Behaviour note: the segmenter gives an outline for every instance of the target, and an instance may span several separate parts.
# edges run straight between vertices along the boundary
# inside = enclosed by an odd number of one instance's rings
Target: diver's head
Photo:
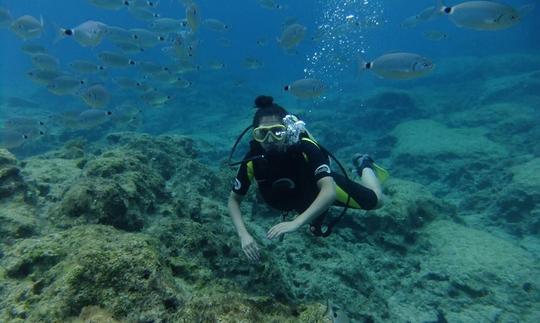
[[[272,96],[266,96],[260,95],[255,100],[255,108],[258,109],[253,118],[253,139],[259,143],[265,151],[284,151],[287,146],[286,138],[287,136],[287,129],[283,123],[283,119],[288,113],[284,108],[274,103]]]

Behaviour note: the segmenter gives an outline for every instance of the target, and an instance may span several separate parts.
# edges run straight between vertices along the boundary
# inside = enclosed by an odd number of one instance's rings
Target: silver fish
[[[0,130],[0,147],[6,148],[7,149],[11,149],[16,148],[24,144],[27,140],[27,136],[18,132],[13,130],[1,129]]]
[[[44,27],[43,17],[40,17],[40,20],[39,20],[32,16],[28,15],[24,15],[11,22],[10,30],[20,38],[26,41],[27,40],[33,39],[41,37]]]
[[[115,77],[117,78],[113,78],[113,81],[121,87],[129,89],[136,89],[143,86],[142,82],[132,78],[126,77]]]
[[[418,23],[425,22],[433,19],[437,17],[442,14],[441,13],[440,8],[439,8],[435,6],[431,6],[424,9],[419,13],[413,16],[407,18],[403,21],[401,25],[404,27],[409,28],[415,27]]]
[[[134,18],[139,19],[145,21],[151,21],[157,18],[161,18],[159,14],[154,12],[149,9],[142,7],[138,7],[128,6],[128,11]]]
[[[139,116],[142,111],[142,110],[135,105],[129,104],[123,104],[123,105],[116,107],[112,112],[111,119],[116,123],[129,123],[133,121]]]
[[[62,75],[52,80],[47,86],[47,90],[52,93],[56,95],[71,95],[75,93],[85,82],[84,80],[81,80],[71,76],[66,75]]]
[[[42,129],[36,126],[31,126],[27,125],[29,126],[22,126],[11,129],[9,129],[20,134],[26,141],[30,140],[34,140],[39,138],[45,135],[45,129]]]
[[[63,74],[62,73],[55,70],[46,70],[36,69],[30,71],[26,73],[29,78],[33,81],[39,84],[45,85],[49,83],[50,81],[59,76]]]
[[[281,37],[277,39],[278,43],[284,49],[289,51],[295,47],[304,39],[307,28],[301,24],[295,23],[288,26],[283,30]]]
[[[145,48],[150,48],[162,43],[166,40],[164,36],[160,35],[148,30],[139,28],[135,28],[129,30],[135,43],[139,45],[140,47]]]
[[[490,1],[469,1],[458,4],[454,6],[448,7],[443,4],[442,0],[439,0],[439,7],[441,12],[449,16],[450,20],[457,26],[477,30],[486,30],[491,31],[505,29],[513,26],[519,23],[522,17],[534,9],[534,5],[527,5],[517,9],[502,3]]]
[[[187,7],[186,6],[185,12],[188,25],[192,31],[192,32],[196,33],[198,29],[200,24],[200,13],[199,9],[197,5],[193,3]]]
[[[80,96],[87,105],[93,108],[102,108],[108,105],[110,101],[110,94],[104,86],[100,84],[95,84],[80,91]]]
[[[59,66],[59,61],[57,58],[45,53],[40,53],[32,55],[31,60],[34,65],[38,68],[42,70],[57,70]]]
[[[258,0],[259,3],[262,8],[272,10],[279,10],[284,8],[284,6],[275,2],[275,0]]]
[[[152,73],[150,74],[159,73],[165,71],[169,71],[169,68],[165,66],[162,66],[158,64],[151,62],[143,61],[138,64],[139,69],[143,72],[146,73]]]
[[[119,42],[127,42],[134,41],[132,35],[132,33],[128,30],[121,27],[115,26],[108,26],[107,29],[107,34],[106,36],[108,40],[114,43]]]
[[[284,87],[284,90],[290,92],[295,96],[299,98],[306,99],[316,98],[320,96],[324,93],[325,87],[323,82],[317,79],[309,78],[305,79],[301,79],[296,81],[291,84]]]
[[[98,65],[92,62],[84,60],[76,60],[68,64],[70,68],[80,73],[87,74],[91,74],[100,72],[104,72],[107,68],[101,65]]]
[[[230,30],[230,28],[228,25],[217,19],[208,18],[210,19],[205,19],[202,24],[205,27],[213,31],[221,32]]]
[[[244,67],[250,69],[256,69],[260,68],[264,65],[262,61],[256,58],[250,57],[248,57],[244,59],[243,64]]]
[[[116,42],[113,44],[123,52],[126,53],[140,53],[144,51],[145,51],[145,49],[137,44],[129,42]]]
[[[183,22],[184,21],[175,19],[169,18],[159,18],[151,22],[149,26],[153,31],[163,33],[169,33],[178,31],[182,29],[183,27]]]
[[[147,103],[150,107],[161,107],[169,102],[172,98],[170,95],[156,91],[152,91],[141,96],[141,99]]]
[[[130,8],[152,9],[156,9],[157,8],[159,4],[159,0],[125,0],[127,4]]]
[[[94,47],[100,44],[107,33],[108,29],[107,25],[103,23],[98,21],[88,20],[73,28],[67,29],[61,28],[60,33],[61,37],[72,37],[76,41],[82,46],[87,47]]]
[[[209,69],[214,70],[220,70],[226,67],[225,63],[224,63],[220,61],[210,61],[207,66],[208,66]]]
[[[77,118],[77,125],[82,128],[92,128],[100,125],[105,123],[111,119],[112,112],[103,110],[95,109],[90,109],[81,112]]]
[[[36,119],[27,117],[11,117],[4,121],[4,127],[7,129],[15,129],[21,127],[25,127],[29,126],[34,127],[44,126],[46,124],[42,121],[40,121]]]
[[[114,67],[126,67],[134,65],[136,65],[135,61],[132,60],[124,55],[117,53],[108,51],[104,51],[98,54],[98,58],[106,65]]]
[[[36,44],[24,44],[21,48],[22,51],[27,54],[32,55],[40,53],[43,54],[47,52],[47,49],[44,47],[40,45]]]
[[[424,32],[425,39],[426,38],[433,41],[440,41],[448,38],[448,34],[447,33],[436,30],[431,30]]]
[[[370,62],[362,61],[360,64],[361,70],[370,70],[380,77],[390,79],[400,80],[409,79],[425,76],[433,70],[434,65],[429,59],[413,53],[397,52],[399,53],[392,53],[383,55]]]
[[[175,82],[171,84],[172,86],[176,88],[185,89],[191,86],[192,84],[192,82],[181,78],[178,78]]]

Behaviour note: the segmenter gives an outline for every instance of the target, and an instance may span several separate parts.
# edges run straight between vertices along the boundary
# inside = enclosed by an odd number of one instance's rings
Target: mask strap
[[[235,142],[231,150],[227,160],[227,164],[231,167],[237,166],[238,165],[245,161],[243,161],[232,163],[231,162],[233,156],[236,149],[236,148],[243,137],[252,127],[253,129],[253,125],[251,125],[246,128],[243,131],[238,137]]]

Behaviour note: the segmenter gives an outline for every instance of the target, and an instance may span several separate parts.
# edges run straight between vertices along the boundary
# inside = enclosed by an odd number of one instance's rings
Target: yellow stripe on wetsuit
[[[345,204],[343,205],[347,205],[348,193],[339,186],[338,186],[336,182],[336,201]],[[348,207],[353,208],[360,209],[362,208],[358,202],[356,201],[351,197],[348,203]],[[320,149],[319,145],[313,140],[312,139],[303,137],[302,140],[308,141],[316,146]],[[307,154],[303,153],[304,158],[307,162],[308,161]]]
[[[349,196],[347,192],[346,192],[340,187],[336,184],[336,201],[337,201],[346,205],[347,203],[348,196]],[[351,197],[349,200],[348,207],[351,208],[360,209],[362,208],[359,203],[358,203]]]
[[[254,170],[253,161],[249,160],[251,161],[248,161],[246,167],[247,165],[247,173],[249,181],[251,184],[253,177],[254,179]]]

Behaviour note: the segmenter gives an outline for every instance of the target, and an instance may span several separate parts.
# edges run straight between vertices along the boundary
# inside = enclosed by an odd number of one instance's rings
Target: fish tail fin
[[[440,14],[447,14],[451,13],[451,7],[448,7],[445,5],[443,0],[437,0],[436,9],[436,11]]]
[[[358,67],[359,72],[363,72],[371,68],[372,66],[372,62],[367,61],[363,56],[360,56],[358,59]]]
[[[56,35],[54,41],[53,39],[53,44],[56,44],[63,39],[67,37],[66,30],[67,32],[67,29],[59,27],[56,23],[53,22],[54,30],[56,31]]]

